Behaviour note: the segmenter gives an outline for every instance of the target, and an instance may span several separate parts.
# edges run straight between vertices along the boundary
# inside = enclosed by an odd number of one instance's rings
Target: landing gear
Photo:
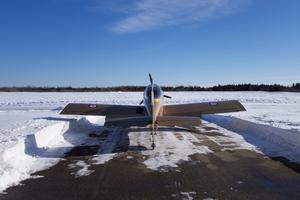
[[[156,135],[157,127],[158,129],[157,122],[155,122],[152,126],[151,133],[151,137],[152,145],[151,143],[152,150],[154,150],[156,146],[155,143],[154,135]]]
[[[154,126],[153,131],[154,129],[154,134],[155,136],[158,128],[158,123],[155,121],[154,125],[152,126]]]
[[[152,145],[152,150],[156,149],[155,148],[155,144],[153,140],[151,147]]]
[[[155,144],[154,135],[156,134],[152,128],[151,133],[151,140],[152,144],[151,145],[153,151],[155,148]]]

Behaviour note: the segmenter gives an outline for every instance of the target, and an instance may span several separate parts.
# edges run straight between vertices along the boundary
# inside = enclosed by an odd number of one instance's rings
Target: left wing
[[[98,104],[84,104],[72,103],[70,104],[69,104],[64,108],[60,114],[75,115],[92,115],[103,116],[107,116],[107,118],[113,118],[128,117],[145,116],[146,114],[146,110],[144,106],[124,105],[118,105]]]
[[[209,102],[199,103],[183,104],[167,105],[163,106],[163,115],[166,116],[196,116],[200,117],[203,114],[223,113],[230,112],[244,111],[246,110],[242,104],[239,101],[233,100],[229,101],[223,101]]]

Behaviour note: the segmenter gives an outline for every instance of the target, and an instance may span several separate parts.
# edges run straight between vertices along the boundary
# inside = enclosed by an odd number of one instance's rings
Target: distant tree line
[[[293,92],[300,92],[300,83],[295,83],[291,86],[287,86],[276,84],[271,85],[265,84],[235,84],[219,85],[211,87],[191,86],[164,86],[161,88],[165,91],[263,91],[276,92],[280,91]],[[135,91],[143,91],[145,88],[145,86],[128,86],[106,87],[35,87],[27,86],[25,87],[0,87],[0,92],[105,92],[116,91],[114,92],[120,91],[124,92]]]

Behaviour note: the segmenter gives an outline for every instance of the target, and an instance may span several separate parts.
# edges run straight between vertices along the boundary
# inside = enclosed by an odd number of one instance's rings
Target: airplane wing
[[[238,101],[234,100],[229,100],[231,101],[225,101],[207,102],[199,103],[185,104],[165,105],[163,108],[163,115],[166,116],[200,116],[203,114],[223,113],[230,112],[244,111],[246,110],[242,104]]]
[[[118,105],[98,104],[84,104],[73,103],[69,104],[62,110],[60,114],[73,115],[88,115],[105,116],[108,118],[117,118],[126,117],[145,116],[146,114],[146,110],[144,106],[124,105]]]

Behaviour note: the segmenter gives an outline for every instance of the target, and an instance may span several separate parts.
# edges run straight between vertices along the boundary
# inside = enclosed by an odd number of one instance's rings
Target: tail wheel
[[[156,149],[155,148],[155,143],[153,141],[152,143],[151,147],[152,145],[152,150]]]

